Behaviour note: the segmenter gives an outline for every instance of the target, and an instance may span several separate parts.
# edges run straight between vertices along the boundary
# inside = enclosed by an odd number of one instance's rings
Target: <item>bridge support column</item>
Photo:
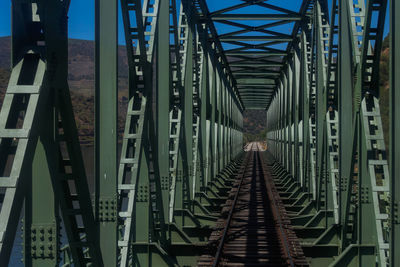
[[[354,140],[353,133],[353,117],[352,98],[353,90],[351,72],[351,44],[350,23],[348,5],[348,1],[342,0],[339,3],[339,20],[338,67],[338,94],[339,132],[339,182],[338,187],[341,189],[339,195],[339,221],[343,226],[341,240],[341,245],[343,249],[346,245],[346,237],[345,237],[347,230],[346,222],[348,219],[348,205],[350,205],[349,192],[351,189],[352,172],[351,167],[353,144]]]
[[[95,69],[96,73],[95,98],[95,205],[95,211],[96,221],[98,225],[99,243],[103,254],[105,266],[117,266],[117,249],[118,245],[117,228],[117,176],[117,140],[118,136],[117,123],[118,92],[117,85],[117,0],[96,0],[96,65]],[[111,216],[105,215],[110,212]]]
[[[399,73],[400,69],[400,54],[398,48],[400,45],[400,3],[394,0],[390,0],[390,50],[390,93],[389,97],[390,101],[390,127],[389,132],[390,143],[389,147],[390,163],[391,192],[391,217],[390,252],[389,264],[393,267],[400,265],[400,253],[398,253],[400,246],[400,164],[398,164],[400,161],[400,110],[399,106],[400,100],[400,77]]]
[[[158,24],[156,31],[156,47],[157,51],[156,56],[157,57],[156,64],[156,118],[155,122],[156,140],[154,155],[157,162],[159,173],[159,177],[154,178],[159,180],[162,202],[162,210],[160,210],[160,216],[163,228],[168,228],[169,201],[170,195],[170,135],[169,131],[170,125],[170,103],[172,84],[170,80],[171,67],[170,56],[170,46],[165,44],[170,44],[170,0],[159,0]],[[167,234],[170,229],[160,229],[161,242],[166,245],[167,243]]]

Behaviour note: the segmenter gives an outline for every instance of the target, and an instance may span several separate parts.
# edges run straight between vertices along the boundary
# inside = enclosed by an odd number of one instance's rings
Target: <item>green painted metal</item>
[[[56,266],[60,259],[59,237],[60,213],[69,246],[65,250],[70,260],[75,262],[75,266],[81,266],[87,263],[102,267],[102,258],[95,235],[95,222],[92,210],[91,201],[76,128],[67,81],[67,16],[69,1],[53,2],[37,1],[33,3],[13,2],[12,10],[13,14],[13,70],[0,115],[1,127],[1,185],[5,194],[1,204],[0,226],[1,230],[0,263],[7,265],[12,247],[13,241],[21,210],[21,204],[25,201],[24,240],[24,261],[27,266]],[[12,156],[11,166],[6,165]],[[24,114],[19,123],[20,114]]]
[[[156,84],[157,88],[156,97],[156,103],[157,107],[156,114],[156,143],[155,150],[157,154],[156,161],[157,159],[159,170],[159,178],[161,182],[161,190],[163,209],[164,224],[168,224],[170,185],[169,141],[170,133],[165,129],[169,129],[170,125],[169,116],[170,118],[170,89],[172,86],[170,79],[170,46],[164,43],[170,43],[170,22],[170,1],[160,1],[159,6],[158,21],[159,21],[156,34],[157,46],[156,60],[157,68],[157,80]],[[161,237],[166,239],[166,236]]]
[[[345,185],[350,185],[349,181],[351,176],[351,168],[350,166],[352,158],[351,153],[352,153],[353,129],[353,117],[345,114],[352,114],[352,104],[351,63],[352,54],[351,52],[352,46],[351,44],[352,40],[350,30],[350,26],[348,0],[346,1],[339,1],[338,6],[339,13],[338,20],[339,27],[338,66],[338,81],[337,85],[338,94],[339,131],[339,188],[341,188],[339,196],[340,210],[339,218],[342,225],[345,224],[347,214],[345,214],[347,202],[351,201],[348,199],[350,187]],[[344,243],[346,239],[343,235],[345,235],[347,230],[343,230],[342,233],[342,248],[345,244]]]
[[[183,181],[184,193],[184,201],[190,202],[193,197],[192,190],[194,184],[193,169],[193,87],[193,72],[194,64],[193,59],[195,35],[195,25],[189,24],[187,29],[186,36],[186,53],[184,74],[182,75],[183,81],[183,124],[184,148],[184,154],[183,163],[185,168],[184,173]]]
[[[117,188],[118,184],[117,147],[118,132],[117,125],[118,100],[117,81],[117,30],[117,0],[111,1],[98,0],[96,3],[96,39],[95,58],[96,62],[95,101],[95,215],[98,226],[100,248],[103,254],[103,262],[105,266],[117,266],[118,229],[117,214]]]
[[[280,176],[288,197],[292,200],[286,209],[295,211],[292,216],[292,221],[298,234],[304,239],[303,249],[313,258],[311,262],[317,266],[323,262],[330,263],[335,266],[375,265],[386,266],[389,259],[389,229],[387,225],[389,210],[389,175],[383,141],[377,89],[378,83],[379,59],[386,2],[362,1],[348,1],[332,1],[331,20],[327,18],[328,10],[326,1],[319,1],[307,7],[315,10],[309,20],[303,23],[300,45],[302,107],[298,131],[290,129],[292,116],[297,117],[296,109],[287,108],[290,101],[287,97],[292,88],[286,79],[290,74],[284,76],[280,83],[283,93],[278,90],[268,107],[267,118],[269,132],[267,136],[268,146],[285,170]],[[300,153],[290,151],[292,134],[301,140],[302,146],[301,153],[303,168],[301,178],[298,173],[292,179],[294,165],[289,163]],[[361,76],[366,77],[358,80],[352,73],[353,68]],[[311,253],[324,247],[325,252],[316,254]],[[296,179],[304,180],[301,186],[295,185]],[[380,33],[372,38],[372,32]],[[373,23],[372,15],[378,21]],[[327,260],[333,256],[335,260]],[[353,188],[358,188],[357,194]]]
[[[94,216],[77,134],[67,82],[67,13],[70,1],[52,2],[39,0],[31,2],[13,1],[12,72],[0,115],[0,185],[2,192],[0,215],[0,263],[8,263],[21,210],[24,204],[24,261],[27,266],[56,266],[61,259],[62,266],[195,266],[197,254],[206,243],[209,230],[214,224],[224,202],[235,160],[243,148],[243,109],[267,109],[267,146],[276,161],[272,166],[276,181],[295,231],[312,266],[397,266],[399,185],[396,181],[398,148],[395,137],[398,131],[397,90],[396,15],[399,11],[397,5],[391,0],[391,89],[390,152],[386,152],[379,106],[379,65],[387,1],[365,0],[333,0],[330,11],[327,0],[304,0],[299,10],[293,11],[265,1],[246,1],[210,13],[205,0],[183,0],[179,9],[175,0],[121,0],[129,70],[129,101],[119,167],[117,174],[117,6],[116,1],[96,1],[96,181]],[[65,228],[67,244],[61,248],[59,244],[60,226]],[[253,15],[240,10],[253,5],[264,11]],[[235,29],[219,34],[218,27],[221,23]],[[47,239],[47,250],[37,244],[38,239]],[[281,26],[291,28],[286,33],[276,28]],[[262,21],[262,25],[254,26],[254,21]]]
[[[389,161],[391,182],[390,180],[391,207],[390,214],[391,231],[390,236],[390,252],[389,265],[393,267],[400,264],[400,255],[397,253],[399,245],[400,226],[399,213],[399,209],[400,185],[398,177],[400,172],[398,163],[396,164],[400,157],[400,151],[398,141],[396,137],[399,136],[400,125],[399,124],[399,108],[397,104],[399,100],[399,88],[400,77],[395,74],[399,72],[399,65],[400,61],[399,54],[395,48],[398,47],[400,39],[399,30],[399,21],[400,17],[398,16],[400,9],[399,3],[392,0],[389,7],[390,13],[390,30],[391,34],[390,38],[390,56],[391,60],[390,65],[390,113],[389,152],[390,156]]]

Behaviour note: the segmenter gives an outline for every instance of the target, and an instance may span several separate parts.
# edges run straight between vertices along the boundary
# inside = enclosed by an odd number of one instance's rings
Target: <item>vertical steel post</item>
[[[159,7],[156,34],[157,53],[156,54],[157,58],[156,63],[157,68],[156,91],[156,149],[159,171],[159,177],[155,177],[161,181],[161,188],[163,208],[163,216],[166,224],[168,220],[169,186],[169,123],[170,101],[170,89],[172,85],[170,79],[170,39],[169,24],[170,16],[169,12],[170,6],[169,0],[159,1]]]
[[[98,226],[100,247],[104,258],[104,266],[117,266],[117,216],[116,212],[110,220],[101,215],[106,209],[111,208],[117,203],[117,139],[118,135],[117,126],[117,109],[118,105],[117,78],[117,35],[118,31],[117,18],[117,0],[96,0],[95,9],[96,22],[95,27],[95,37],[96,41],[95,54],[95,70],[96,74],[95,79],[95,180],[96,208],[95,213]]]
[[[183,98],[184,100],[183,108],[184,136],[185,144],[184,142],[186,156],[184,159],[186,167],[188,168],[186,171],[184,186],[186,194],[187,199],[186,200],[190,201],[194,197],[190,195],[195,177],[193,177],[192,163],[193,161],[193,63],[194,44],[195,38],[195,28],[193,23],[189,23],[187,34],[186,57],[185,71],[184,82]],[[187,17],[191,15],[187,13]]]
[[[54,193],[52,186],[52,179],[55,175],[57,171],[57,154],[58,150],[56,150],[54,133],[55,125],[55,110],[51,104],[47,106],[47,112],[45,113],[46,119],[40,126],[40,136],[36,146],[35,153],[32,164],[32,174],[31,191],[26,198],[25,207],[25,254],[25,266],[39,267],[54,266],[58,264],[59,256],[57,249],[59,249],[59,212],[58,197]],[[55,247],[52,246],[52,242],[46,242],[46,246],[43,255],[36,257],[31,249],[33,248],[39,252],[39,247],[31,243],[42,234],[47,237],[49,230],[54,231],[57,240],[54,240]],[[45,241],[50,241],[46,237]],[[54,100],[54,93],[52,97]]]
[[[221,81],[220,74],[217,68],[216,69],[216,75],[215,100],[215,151],[215,159],[214,157],[216,174],[220,173],[220,157],[219,159],[220,153],[220,105],[220,101]]]
[[[207,49],[203,48],[203,58],[201,82],[200,95],[199,99],[200,109],[199,115],[200,119],[199,136],[200,164],[198,167],[201,176],[201,180],[200,187],[204,188],[207,186],[208,174],[208,163],[207,165],[209,155],[208,154],[207,141],[209,133],[207,131],[207,108],[209,108],[208,104],[209,86],[208,80],[209,78],[209,68],[208,66],[209,62],[208,57],[208,53]],[[200,37],[204,43],[206,42],[207,32],[203,31]]]
[[[215,125],[216,115],[216,93],[217,79],[216,77],[217,75],[215,66],[211,63],[211,59],[209,60],[210,80],[209,78],[210,84],[210,103],[211,103],[209,108],[211,109],[210,114],[211,114],[210,119],[210,147],[211,147],[209,155],[210,155],[210,159],[209,161],[211,173],[210,171],[210,180],[215,178],[216,174],[217,174],[216,165],[216,147],[217,141],[215,137],[216,129]]]
[[[294,161],[293,168],[294,168],[293,173],[294,177],[299,181],[301,185],[303,184],[301,178],[302,176],[300,172],[301,171],[300,166],[300,149],[299,126],[299,111],[300,105],[299,86],[300,82],[299,75],[300,71],[299,66],[300,64],[298,54],[297,49],[293,54],[293,81],[292,100],[293,104],[292,105],[294,119],[293,117],[293,125],[294,129],[293,131],[294,135],[293,140],[294,138],[293,161]]]
[[[316,132],[316,161],[317,165],[316,169],[317,185],[317,202],[318,208],[320,208],[321,200],[325,197],[326,199],[326,191],[321,187],[325,184],[324,177],[325,179],[324,158],[324,151],[326,152],[324,139],[325,137],[326,121],[327,103],[325,83],[325,65],[324,42],[322,34],[325,25],[322,20],[322,6],[320,1],[316,1],[315,6],[316,11],[315,14],[316,17],[314,27],[316,39],[316,45],[315,49],[316,57],[315,67],[316,71],[316,110],[315,114],[316,120],[315,126]]]
[[[287,151],[287,169],[289,173],[293,176],[294,175],[293,164],[293,132],[292,134],[293,126],[293,54],[292,52],[288,61],[287,70],[287,89],[286,87],[287,93],[287,144],[288,142]]]
[[[348,0],[339,0],[339,20],[338,65],[338,99],[339,127],[339,183],[338,187],[341,188],[339,195],[339,222],[344,225],[346,218],[346,206],[349,201],[348,196],[348,192],[344,185],[346,184],[350,184],[351,174],[350,169],[352,156],[353,140],[353,127],[352,122],[353,118],[352,113],[353,110],[352,105],[352,85],[353,83],[351,66],[352,52],[352,39],[350,33],[350,22],[348,6]],[[345,239],[345,234],[343,231],[342,236],[342,246]]]
[[[217,102],[216,107],[217,113],[216,117],[217,137],[217,156],[216,154],[217,162],[217,175],[222,169],[222,162],[221,158],[222,148],[222,93],[224,85],[223,82],[223,77],[221,77],[221,72],[217,70],[217,89],[216,94],[217,92],[216,100]]]
[[[12,42],[13,46],[12,57],[16,64],[21,52],[20,48],[27,44],[26,40],[22,41],[27,36],[21,31],[24,23],[39,24],[45,32],[45,37],[47,53],[42,56],[49,59],[51,55],[60,62],[56,69],[54,64],[47,64],[48,70],[56,74],[52,81],[48,80],[46,85],[50,90],[48,101],[42,103],[43,119],[37,128],[38,139],[35,145],[32,164],[27,172],[31,171],[29,182],[27,193],[25,197],[24,236],[24,266],[38,267],[55,266],[59,261],[59,208],[58,199],[53,188],[52,179],[57,179],[58,158],[55,132],[57,120],[57,114],[55,105],[57,96],[57,89],[64,85],[67,77],[67,56],[66,14],[65,10],[60,10],[60,5],[46,5],[42,2],[26,4],[13,2],[13,13]],[[46,242],[46,248],[38,247],[37,241],[42,239]],[[61,24],[61,34],[51,26],[57,23]],[[50,32],[58,34],[54,40],[50,40]],[[54,13],[46,19],[44,17],[45,11]],[[20,14],[26,15],[25,20],[21,20]],[[18,221],[13,223],[18,226]],[[48,234],[49,229],[52,233]]]
[[[399,105],[400,101],[400,54],[398,49],[400,45],[400,3],[394,0],[390,0],[390,57],[390,107],[390,140],[389,151],[390,159],[389,165],[391,184],[390,182],[391,190],[391,217],[390,252],[389,262],[391,267],[400,266],[400,255],[399,251],[400,245],[400,163],[400,146],[399,142],[400,132],[400,109]]]
[[[226,124],[226,103],[227,87],[224,79],[221,95],[222,96],[221,103],[222,107],[221,108],[222,128],[222,138],[221,136],[222,142],[222,153],[221,157],[222,165],[222,170],[226,165],[226,152],[227,154],[226,145],[226,129],[227,131]]]
[[[301,37],[301,87],[300,91],[302,95],[302,140],[303,148],[302,146],[303,164],[303,170],[304,184],[307,192],[311,192],[311,180],[309,172],[310,160],[310,153],[309,124],[310,116],[309,112],[310,106],[310,92],[311,88],[309,83],[308,64],[308,47],[307,36],[304,30]]]

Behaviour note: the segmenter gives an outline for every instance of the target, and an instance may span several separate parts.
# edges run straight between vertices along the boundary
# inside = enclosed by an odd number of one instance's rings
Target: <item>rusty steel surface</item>
[[[290,226],[290,222],[270,174],[262,157],[262,146],[258,143],[251,143],[246,146],[247,150],[243,163],[237,174],[237,178],[223,209],[215,230],[211,235],[208,254],[201,256],[198,262],[198,266],[308,266],[297,238]]]

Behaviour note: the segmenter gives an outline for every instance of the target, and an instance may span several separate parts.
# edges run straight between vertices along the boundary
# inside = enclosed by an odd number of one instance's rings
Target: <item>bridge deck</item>
[[[252,143],[246,147],[247,152],[244,156],[243,163],[237,174],[237,179],[223,208],[215,229],[209,240],[209,253],[202,256],[199,260],[198,266],[303,266],[307,264],[298,240],[291,227],[281,200],[263,158],[262,146],[258,143]]]

